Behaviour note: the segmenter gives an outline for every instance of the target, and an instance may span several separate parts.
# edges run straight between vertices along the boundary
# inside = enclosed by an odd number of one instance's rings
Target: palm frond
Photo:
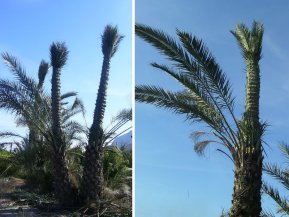
[[[159,50],[161,54],[165,55],[168,59],[173,61],[177,63],[176,66],[185,70],[192,71],[193,63],[192,65],[192,60],[187,54],[184,50],[173,38],[161,31],[142,24],[136,24],[135,27],[135,31],[136,35],[140,37],[155,47]],[[195,69],[194,67],[194,71],[198,71]]]
[[[279,147],[281,151],[288,160],[289,158],[289,145],[285,143],[283,143],[279,145]]]
[[[121,41],[121,40],[125,37],[119,34],[117,26],[106,25],[105,29],[102,36],[102,51],[104,56],[107,56],[112,57],[115,53],[116,52]]]
[[[284,170],[283,170],[275,164],[270,164],[266,163],[268,164],[264,164],[263,169],[266,173],[278,180],[288,191],[289,189],[289,177]]]
[[[262,24],[258,22],[254,21],[252,26],[252,30],[251,31],[243,24],[238,24],[236,27],[235,31],[230,32],[234,35],[238,42],[242,51],[244,58],[246,59],[249,57],[253,57],[257,58],[254,60],[258,61],[261,56],[262,48],[262,41],[264,29]]]
[[[49,67],[49,63],[45,62],[47,61],[42,60],[39,66],[38,73],[38,87],[40,90],[43,86],[45,79],[46,76],[48,72]]]
[[[77,92],[68,92],[66,93],[61,95],[61,100],[74,96],[77,96]]]
[[[289,215],[289,205],[288,200],[284,197],[280,196],[278,190],[270,186],[266,183],[263,183],[262,190],[267,194],[279,205],[280,209],[279,208],[278,213],[281,213]]]
[[[237,144],[235,133],[225,116],[223,109],[228,109],[237,127],[237,122],[233,112],[234,99],[232,95],[231,87],[228,80],[219,67],[212,56],[205,49],[203,44],[199,42],[199,50],[195,49],[195,53],[197,52],[199,56],[195,56],[185,49],[189,47],[191,36],[182,32],[178,31],[179,36],[184,46],[184,48],[171,37],[160,30],[154,29],[145,25],[137,24],[135,28],[136,30],[136,34],[155,47],[170,60],[173,60],[173,65],[180,69],[180,73],[186,75],[192,79],[194,83],[191,82],[193,89],[198,90],[195,92],[198,97],[203,97],[208,103],[208,99],[212,102],[210,106],[214,105],[214,110],[218,112],[223,122],[223,130],[233,143]],[[180,77],[176,77],[177,73],[173,73],[162,66],[153,63],[153,66],[160,68],[178,80]],[[185,83],[183,77],[181,84]]]
[[[202,121],[204,122],[218,131],[221,131],[222,125],[220,125],[220,120],[214,111],[209,110],[204,107],[199,106],[195,101],[191,100],[190,101],[191,97],[187,93],[183,91],[179,92],[172,92],[159,87],[146,85],[140,85],[135,88],[135,97],[137,101],[156,105],[157,107],[161,107],[166,108],[171,110],[177,114],[181,114],[185,115],[188,120],[197,121]]]
[[[54,42],[50,47],[50,54],[51,64],[54,68],[59,69],[61,69],[66,63],[68,56],[69,51],[68,50],[64,42]]]
[[[260,217],[275,217],[275,215],[270,211],[264,210],[263,209]]]
[[[19,61],[14,57],[6,52],[7,53],[2,53],[2,57],[6,66],[10,69],[17,79],[23,86],[27,91],[29,93],[31,93],[31,95],[35,94],[36,88],[37,90],[37,85],[35,81],[27,75],[24,69],[21,65]]]
[[[23,139],[26,138],[21,135],[16,133],[6,131],[2,131],[1,133],[0,131],[0,137],[3,138],[15,137]]]
[[[203,42],[195,37],[191,34],[183,31],[177,30],[177,33],[183,45],[186,49],[188,53],[192,55],[198,64],[205,76],[207,84],[206,84],[208,89],[210,86],[210,91],[216,94],[219,98],[219,103],[222,107],[227,108],[233,113],[234,105],[234,97],[232,97],[232,90],[231,85],[227,77],[223,72],[213,56]]]
[[[122,109],[116,116],[112,118],[112,122],[119,121],[132,121],[132,109]]]

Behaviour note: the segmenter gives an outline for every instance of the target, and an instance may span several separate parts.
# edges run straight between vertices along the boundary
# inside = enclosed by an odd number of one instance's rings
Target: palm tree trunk
[[[61,109],[60,100],[61,102],[60,93],[60,69],[53,66],[52,81],[52,121],[53,142],[54,158],[54,186],[55,194],[61,205],[69,206],[73,205],[74,197],[72,193],[72,188],[71,183],[69,177],[69,173],[68,168],[65,151],[65,141],[63,135],[62,136],[60,113]]]
[[[253,120],[258,126],[259,120],[259,108],[260,88],[260,71],[258,61],[259,60],[249,59],[246,62],[246,69],[247,73],[246,84],[246,100],[245,104],[246,106],[245,110],[246,110],[245,114],[245,118],[253,118]]]
[[[89,144],[86,149],[85,160],[81,192],[81,196],[82,196],[85,202],[100,202],[101,198],[102,198],[103,184],[103,158],[102,135],[103,135],[102,131],[98,131],[89,137]]]
[[[230,213],[230,217],[260,217],[261,210],[261,197],[262,175],[262,161],[263,159],[261,150],[256,151],[251,154],[248,148],[243,155],[245,159],[242,164],[237,167],[235,171],[235,176],[233,194],[232,205]]]
[[[93,124],[90,129],[89,135],[89,139],[88,144],[86,148],[84,169],[83,173],[83,177],[81,191],[81,195],[85,202],[94,201],[94,202],[98,201],[99,202],[102,197],[103,183],[103,135],[102,124],[106,103],[106,93],[108,81],[110,62],[110,57],[105,55],[103,62],[101,77],[98,92],[94,114]]]
[[[62,205],[67,206],[72,206],[74,202],[74,196],[72,193],[72,189],[69,177],[67,162],[65,153],[62,151],[58,152],[55,152],[54,155],[54,188],[56,197]]]
[[[89,134],[88,144],[86,148],[84,165],[82,181],[80,195],[82,202],[88,203],[92,202],[97,204],[97,209],[100,210],[100,200],[102,199],[103,183],[103,146],[104,140],[102,124],[104,116],[106,105],[106,100],[107,90],[109,75],[110,61],[113,56],[117,50],[119,44],[123,36],[120,36],[118,32],[117,27],[113,27],[109,25],[105,27],[104,32],[102,36],[102,45],[103,61],[99,86],[96,102],[93,121]]]
[[[241,162],[236,164],[234,187],[231,211],[230,214],[231,217],[259,217],[262,211],[261,202],[262,172],[262,163],[263,159],[261,145],[261,125],[259,119],[259,109],[260,87],[260,71],[258,62],[260,58],[256,58],[252,53],[246,60],[246,97],[244,118],[242,122],[249,127],[243,137],[244,144],[239,153],[239,161]]]

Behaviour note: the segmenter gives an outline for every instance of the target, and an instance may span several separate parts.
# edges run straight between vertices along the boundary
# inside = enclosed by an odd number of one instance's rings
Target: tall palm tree
[[[36,158],[43,162],[43,158],[48,159],[52,162],[55,161],[46,156],[50,151],[53,145],[54,150],[59,148],[58,144],[55,144],[54,136],[52,130],[51,96],[45,93],[43,86],[45,78],[48,72],[49,65],[46,61],[41,61],[38,72],[38,82],[26,74],[25,70],[17,59],[8,53],[3,53],[2,56],[5,63],[15,77],[17,81],[4,79],[0,79],[0,108],[9,111],[15,115],[17,125],[28,127],[29,133],[27,142],[25,137],[20,137],[16,134],[12,132],[0,132],[0,138],[16,137],[20,138],[24,141],[23,146],[19,147],[19,143],[15,140],[20,151],[30,149],[37,154]],[[76,96],[76,92],[68,92],[60,96],[61,103],[60,122],[63,138],[65,138],[65,149],[69,148],[73,139],[75,141],[80,139],[78,135],[84,132],[83,127],[75,121],[71,120],[71,117],[81,112],[84,113],[84,108],[81,100],[76,97],[72,105],[68,105],[64,100],[72,96]],[[11,142],[6,143],[11,145]]]
[[[136,34],[156,48],[168,59],[172,62],[172,66],[155,63],[151,64],[153,67],[163,71],[175,79],[184,87],[183,91],[174,92],[162,88],[158,86],[146,85],[137,86],[135,90],[136,94],[136,101],[152,104],[158,107],[168,108],[178,114],[182,114],[186,116],[187,120],[197,121],[205,124],[210,128],[210,132],[194,132],[193,135],[196,140],[195,147],[195,151],[199,154],[203,154],[205,149],[210,143],[214,143],[223,146],[223,149],[216,149],[226,155],[234,162],[235,170],[235,178],[232,205],[230,212],[230,216],[235,217],[255,217],[260,216],[261,208],[261,201],[260,192],[261,188],[262,152],[262,145],[261,140],[266,125],[259,122],[259,103],[260,81],[260,72],[258,63],[261,57],[261,47],[263,31],[263,25],[255,21],[251,30],[242,24],[237,25],[235,31],[232,31],[240,46],[247,65],[247,71],[245,112],[241,120],[237,120],[234,111],[234,99],[230,82],[225,74],[222,70],[209,50],[201,40],[189,33],[177,29],[177,34],[180,42],[161,31],[145,25],[137,24],[135,28]]]
[[[103,184],[103,151],[104,133],[102,125],[106,106],[106,102],[107,88],[109,76],[110,63],[111,59],[114,55],[118,48],[119,44],[123,37],[119,33],[117,28],[110,25],[107,25],[104,30],[102,37],[102,45],[103,61],[101,75],[97,97],[95,107],[94,113],[93,122],[89,131],[88,146],[87,144],[85,155],[85,160],[83,172],[83,176],[81,190],[81,195],[86,202],[93,201],[100,201],[102,196]]]
[[[67,60],[68,52],[66,45],[62,43],[57,42],[52,44],[50,48],[50,54],[52,69],[52,84],[51,95],[52,117],[52,129],[53,139],[52,144],[54,152],[54,179],[55,193],[61,204],[66,205],[72,205],[74,197],[72,193],[72,188],[69,176],[67,161],[66,156],[66,143],[64,135],[61,126],[61,105],[60,84],[60,80],[61,70],[65,65]]]

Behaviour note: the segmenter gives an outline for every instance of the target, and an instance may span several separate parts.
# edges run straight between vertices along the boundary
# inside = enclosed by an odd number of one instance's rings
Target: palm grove
[[[47,190],[53,190],[56,197],[61,205],[65,207],[94,204],[94,208],[99,211],[106,205],[107,195],[103,194],[106,187],[118,187],[123,183],[129,184],[131,161],[131,154],[125,150],[103,148],[118,135],[119,131],[124,132],[130,128],[126,126],[131,119],[131,109],[124,109],[117,114],[109,128],[103,128],[103,121],[106,105],[106,101],[111,58],[114,56],[123,37],[116,27],[107,24],[101,37],[102,41],[103,64],[92,124],[90,128],[85,127],[75,120],[75,115],[80,114],[85,115],[85,110],[82,102],[77,96],[76,92],[61,93],[61,72],[67,61],[69,53],[65,43],[55,42],[50,47],[50,63],[41,60],[38,72],[38,82],[28,76],[16,58],[7,53],[2,54],[5,63],[16,78],[15,81],[0,79],[0,107],[14,115],[18,125],[27,126],[29,130],[28,136],[22,136],[12,132],[1,132],[0,137],[5,138],[19,138],[11,142],[2,142],[1,146],[12,144],[16,147],[13,154],[8,154],[9,168],[2,168],[1,174],[13,174],[20,167],[26,171],[26,175],[41,188]],[[51,95],[46,93],[43,86],[47,73],[52,67]],[[126,201],[131,195],[126,195]],[[69,99],[73,98],[72,103]]]
[[[136,24],[136,34],[154,47],[171,62],[171,66],[153,62],[151,65],[155,68],[164,72],[176,80],[185,89],[175,92],[151,85],[140,85],[136,87],[136,101],[146,103],[171,110],[175,113],[185,115],[187,120],[203,123],[208,127],[208,131],[193,132],[195,143],[194,149],[199,154],[203,154],[207,146],[212,142],[223,147],[217,149],[231,159],[234,164],[234,184],[231,209],[228,216],[237,217],[258,217],[262,215],[261,200],[263,155],[263,142],[262,138],[266,128],[266,123],[261,121],[259,117],[260,79],[260,73],[259,62],[261,58],[262,48],[263,25],[257,22],[253,22],[252,29],[247,28],[244,24],[238,24],[232,33],[240,47],[246,66],[246,83],[245,110],[241,119],[237,119],[234,109],[234,98],[229,80],[209,50],[201,40],[187,32],[177,29],[178,42],[172,37],[161,31],[142,24]],[[286,200],[279,196],[276,189],[266,186],[265,191],[274,199],[279,198],[279,205],[288,206]],[[280,175],[288,181],[286,174],[269,165],[266,171],[276,176]]]

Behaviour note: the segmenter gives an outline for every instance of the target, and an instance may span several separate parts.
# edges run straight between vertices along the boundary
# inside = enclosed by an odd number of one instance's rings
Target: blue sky
[[[261,118],[270,124],[264,139],[269,143],[271,147],[265,147],[268,155],[264,160],[278,163],[284,166],[284,159],[277,148],[277,144],[282,141],[289,141],[288,131],[289,127],[289,39],[289,16],[288,11],[289,5],[288,1],[278,1],[279,4],[268,1],[240,1],[166,0],[136,0],[136,22],[155,27],[175,36],[175,29],[179,28],[191,32],[204,40],[231,81],[236,99],[236,113],[239,118],[244,110],[245,76],[245,67],[240,50],[231,32],[239,21],[251,27],[253,20],[263,22],[265,29],[263,44],[263,57],[260,63],[261,67]],[[233,182],[233,164],[227,157],[216,151],[217,146],[211,145],[206,152],[205,157],[199,157],[193,150],[193,141],[189,136],[192,131],[203,129],[202,125],[185,122],[185,117],[175,115],[168,111],[136,102],[136,217],[174,217],[178,216],[187,217],[206,217],[219,216],[223,208],[227,211],[230,207]],[[173,90],[181,88],[175,81],[163,73],[151,67],[149,63],[153,62],[166,63],[165,59],[150,45],[136,37],[136,84],[155,84]],[[263,208],[275,210],[275,204],[265,196],[263,200]],[[263,178],[273,183],[267,176]]]
[[[107,24],[118,25],[119,32],[125,36],[117,52],[111,62],[110,78],[109,82],[107,108],[105,116],[105,125],[108,125],[112,116],[122,109],[131,107],[132,87],[132,59],[132,5],[131,0],[124,0],[120,1],[116,0],[96,1],[91,0],[83,1],[74,1],[62,0],[58,1],[44,0],[11,0],[7,1],[0,1],[0,9],[1,7],[0,20],[1,31],[0,38],[0,53],[7,51],[19,59],[29,75],[36,78],[39,64],[42,59],[49,61],[49,48],[52,42],[57,41],[65,41],[70,52],[66,66],[62,71],[61,81],[62,93],[70,91],[76,91],[84,102],[87,112],[87,120],[89,127],[92,122],[92,118],[99,82],[102,62],[101,41],[101,35],[104,29]],[[0,130],[15,130],[12,116],[0,110]],[[1,61],[0,66],[0,78],[6,78],[11,77],[10,73]],[[50,93],[50,88],[51,70],[46,79],[46,90]],[[25,129],[17,129],[20,133],[25,133]]]

